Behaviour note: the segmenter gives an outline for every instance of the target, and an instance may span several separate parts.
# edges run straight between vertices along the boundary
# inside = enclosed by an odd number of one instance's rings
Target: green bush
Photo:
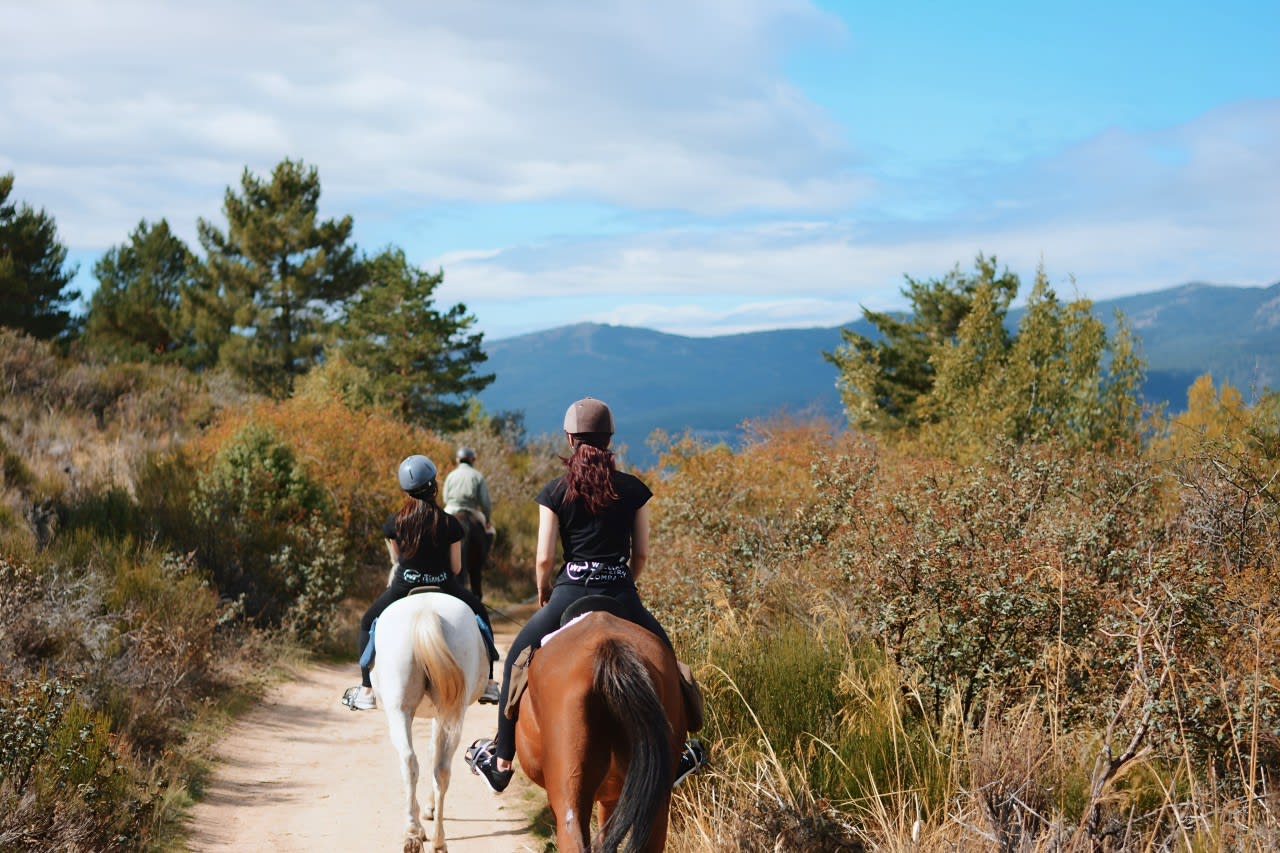
[[[197,478],[191,497],[191,512],[200,531],[198,560],[209,571],[220,594],[243,601],[247,613],[269,625],[291,624],[303,634],[313,633],[325,626],[349,584],[351,569],[343,557],[341,533],[332,520],[333,508],[325,490],[312,479],[291,448],[270,427],[251,421],[242,426],[216,453],[209,469]]]
[[[136,851],[144,847],[150,835],[155,802],[128,759],[115,750],[105,718],[88,711],[76,696],[77,685],[52,680],[11,682],[0,679],[0,717],[6,722],[0,734],[0,836],[5,850]]]

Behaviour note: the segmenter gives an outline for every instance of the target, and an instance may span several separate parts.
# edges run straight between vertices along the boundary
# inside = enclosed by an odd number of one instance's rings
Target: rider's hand
[[[550,599],[552,590],[549,588],[543,588],[541,586],[538,590],[538,598],[540,606],[546,605]]]

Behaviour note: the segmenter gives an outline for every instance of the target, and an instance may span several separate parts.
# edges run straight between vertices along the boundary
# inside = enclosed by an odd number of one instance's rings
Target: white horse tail
[[[468,703],[466,679],[465,673],[451,652],[443,633],[440,616],[432,608],[425,608],[415,617],[413,629],[413,648],[415,662],[427,673],[427,690],[440,715],[456,716]]]

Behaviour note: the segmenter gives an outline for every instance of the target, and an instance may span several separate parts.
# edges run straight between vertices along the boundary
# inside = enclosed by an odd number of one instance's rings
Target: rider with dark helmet
[[[558,628],[565,610],[585,596],[602,595],[613,598],[620,614],[654,633],[670,647],[671,642],[660,624],[642,604],[635,583],[647,564],[649,548],[649,489],[639,478],[616,469],[610,445],[614,427],[612,413],[604,402],[588,397],[571,404],[565,415],[564,428],[571,451],[564,474],[548,483],[537,496],[539,523],[536,550],[536,586],[540,607],[515,638],[505,660],[496,740],[478,739],[467,752],[467,762],[495,792],[502,792],[510,782],[515,748],[515,721],[505,715],[513,663],[525,648],[540,645],[542,638]],[[706,761],[700,744],[692,740],[682,757],[677,782]],[[557,543],[563,552],[563,561],[556,562]]]
[[[460,544],[462,530],[457,520],[442,510],[436,499],[436,466],[427,456],[413,455],[402,460],[398,470],[399,485],[407,495],[400,509],[389,516],[382,529],[393,564],[386,589],[372,604],[361,619],[358,651],[361,656],[362,687],[349,689],[343,700],[354,710],[376,708],[370,675],[371,660],[366,654],[375,619],[392,603],[406,596],[414,587],[433,586],[464,601],[479,618],[490,657],[490,680],[481,702],[497,702],[497,686],[492,677],[492,664],[498,657],[492,638],[492,630],[484,605],[457,581],[456,576],[461,567]]]

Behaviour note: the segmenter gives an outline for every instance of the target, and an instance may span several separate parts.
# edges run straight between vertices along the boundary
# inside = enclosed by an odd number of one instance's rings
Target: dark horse
[[[465,584],[468,577],[472,593],[478,598],[482,598],[483,574],[490,550],[489,534],[486,530],[482,514],[467,510],[460,510],[453,513],[463,529],[463,538],[461,543],[462,557],[462,568],[459,579]]]
[[[687,731],[686,709],[673,650],[651,632],[606,612],[592,612],[548,637],[529,663],[527,689],[520,702],[516,734],[517,755],[526,774],[545,790],[556,821],[556,840],[559,853],[598,852],[657,853],[665,848],[672,784]],[[589,835],[593,803],[599,803],[600,830],[593,848]]]

